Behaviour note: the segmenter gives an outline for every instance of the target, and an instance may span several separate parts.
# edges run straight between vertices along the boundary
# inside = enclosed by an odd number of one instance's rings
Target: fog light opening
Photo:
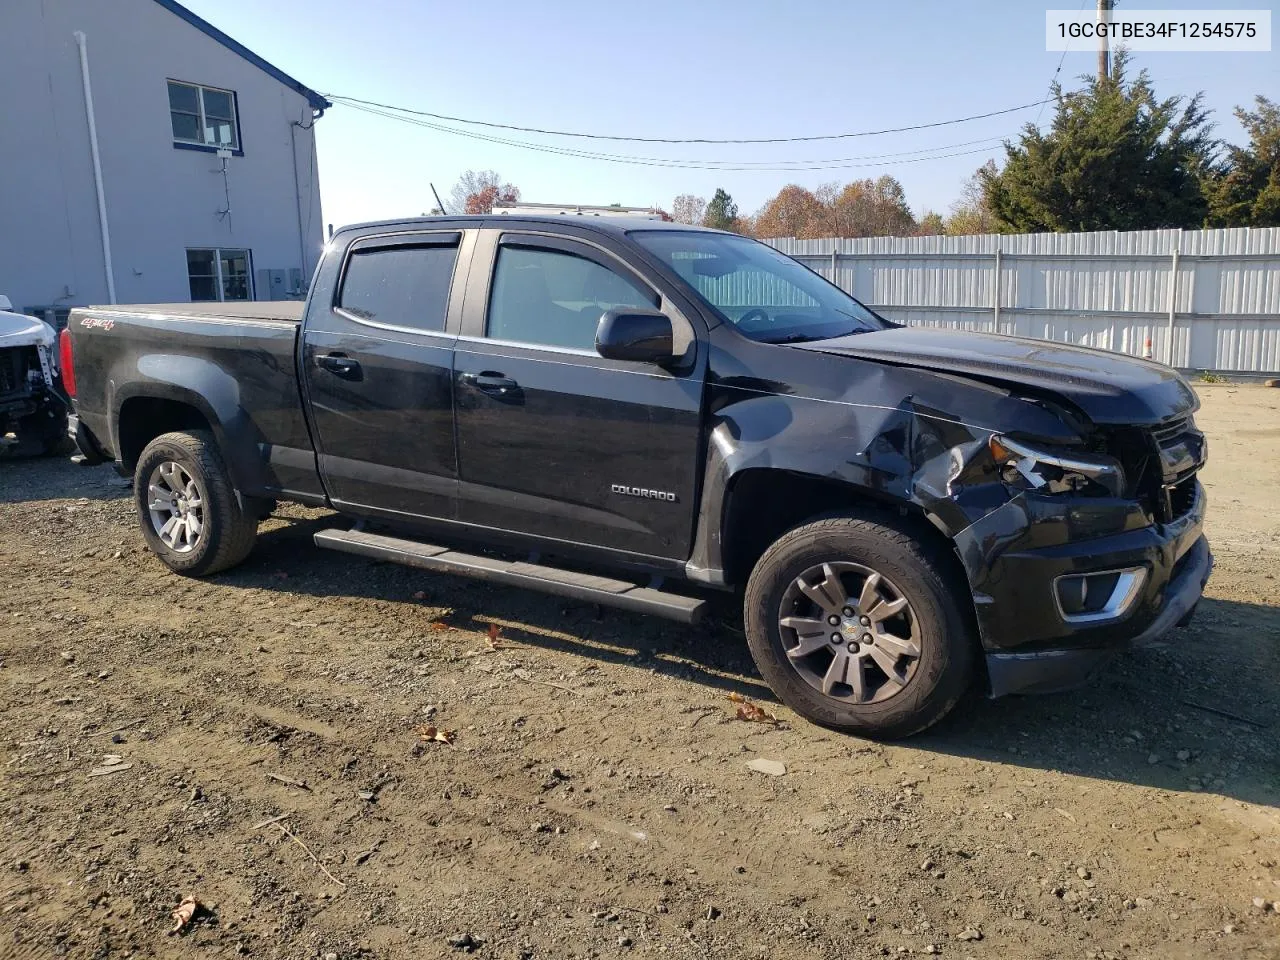
[[[1054,597],[1060,615],[1067,623],[1084,623],[1115,619],[1127,613],[1137,598],[1146,577],[1146,569],[1141,567],[1059,576],[1054,582]]]

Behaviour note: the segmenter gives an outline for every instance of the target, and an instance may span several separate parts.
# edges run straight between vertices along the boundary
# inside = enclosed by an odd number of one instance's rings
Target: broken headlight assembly
[[[1000,435],[991,435],[989,448],[1002,481],[1009,487],[1022,491],[1030,490],[1050,494],[1070,494],[1119,497],[1123,495],[1124,475],[1119,462],[1110,457],[1068,449],[1041,447]]]

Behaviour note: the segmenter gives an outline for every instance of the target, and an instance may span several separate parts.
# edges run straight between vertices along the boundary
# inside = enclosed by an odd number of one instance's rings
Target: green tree
[[[1250,144],[1246,147],[1230,147],[1224,164],[1207,179],[1206,188],[1209,205],[1208,225],[1218,227],[1257,226],[1280,226],[1280,106],[1259,94],[1255,98],[1256,110],[1251,112],[1241,108],[1235,109],[1235,115],[1249,134]]]
[[[718,187],[713,197],[707,206],[703,221],[703,226],[730,231],[740,231],[741,225],[738,216],[738,207],[728,192]]]
[[[1128,58],[1122,50],[1115,55],[1110,77],[1087,79],[1084,89],[1067,94],[1055,83],[1056,115],[1047,135],[1029,123],[1017,145],[1006,143],[1007,162],[1000,174],[983,173],[984,200],[1002,232],[1122,230],[1202,226],[1208,209],[1200,181],[1212,167],[1216,148],[1201,93],[1187,100],[1178,96],[1158,101],[1145,70],[1131,83],[1124,77]]]

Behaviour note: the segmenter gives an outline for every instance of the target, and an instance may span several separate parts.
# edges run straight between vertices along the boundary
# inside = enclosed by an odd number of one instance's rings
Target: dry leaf
[[[201,909],[201,905],[197,899],[191,896],[186,896],[172,913],[175,924],[170,933],[176,933],[180,932],[189,925],[196,913]]]
[[[776,724],[780,722],[775,715],[735,692],[729,692],[728,699],[732,702],[739,704],[736,714],[738,719],[749,722],[771,723]]]
[[[447,744],[452,745],[456,735],[455,731],[442,729],[435,726],[420,725],[417,729],[420,740],[425,743],[434,742],[441,742]]]
[[[519,648],[517,644],[505,642],[500,639],[501,627],[495,623],[489,623],[487,633],[487,642],[489,651],[496,651]]]
[[[430,624],[431,629],[438,631],[444,631],[450,629],[449,625],[441,621],[435,621]]]

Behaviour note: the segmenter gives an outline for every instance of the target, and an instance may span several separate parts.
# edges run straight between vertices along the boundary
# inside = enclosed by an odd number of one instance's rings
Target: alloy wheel
[[[148,509],[153,529],[165,546],[177,553],[186,553],[196,549],[205,527],[205,493],[192,475],[175,461],[164,461],[154,469],[148,481]]]
[[[793,580],[782,596],[778,622],[788,663],[807,684],[825,696],[850,704],[879,703],[900,693],[912,681],[921,655],[917,619],[906,596],[888,578],[866,566],[850,562],[830,562],[810,567]]]

